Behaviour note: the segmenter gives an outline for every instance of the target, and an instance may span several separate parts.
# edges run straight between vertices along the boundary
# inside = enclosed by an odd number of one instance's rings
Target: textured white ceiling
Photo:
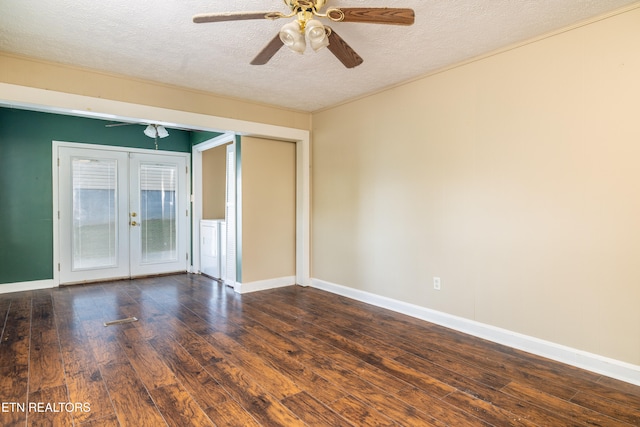
[[[0,50],[61,63],[126,75],[304,111],[315,111],[411,79],[499,48],[544,34],[633,3],[638,0],[328,0],[329,7],[409,7],[415,10],[417,22],[411,27],[353,23],[331,23],[332,28],[364,58],[364,64],[348,70],[326,49],[316,53],[311,50],[301,56],[283,47],[267,65],[253,67],[249,63],[286,21],[256,20],[201,24],[192,24],[192,16],[198,13],[248,11],[288,11],[282,0],[180,0],[111,0],[107,1],[75,0],[0,0]]]

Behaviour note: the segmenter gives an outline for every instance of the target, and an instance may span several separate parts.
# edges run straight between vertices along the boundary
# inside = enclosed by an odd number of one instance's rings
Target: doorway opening
[[[168,108],[160,108],[128,102],[80,95],[52,90],[0,83],[0,90],[3,94],[0,104],[21,109],[69,115],[139,123],[159,123],[166,127],[188,129],[193,131],[222,132],[232,129],[239,135],[272,138],[296,143],[296,284],[307,286],[311,284],[310,265],[310,244],[311,240],[310,223],[310,131],[297,127],[290,127],[246,119],[235,119]],[[58,268],[60,261],[60,233],[57,225],[58,199],[55,185],[53,191],[53,236],[52,277],[35,282],[17,284],[20,290],[37,289],[58,286],[60,282],[60,274]],[[197,183],[196,154],[194,149],[193,156],[193,182]],[[197,224],[200,219],[194,209],[193,221]],[[198,258],[192,253],[191,258],[195,263]],[[54,162],[53,167],[55,172],[57,166]]]
[[[225,133],[219,136],[203,142],[193,147],[193,173],[192,177],[193,201],[193,221],[192,225],[193,241],[193,272],[202,272],[234,288],[237,280],[237,271],[242,262],[237,250],[236,166],[235,148],[237,136],[233,133]]]

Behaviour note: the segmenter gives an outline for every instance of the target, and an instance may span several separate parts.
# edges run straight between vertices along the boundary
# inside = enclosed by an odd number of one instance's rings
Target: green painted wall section
[[[53,238],[52,141],[76,142],[146,149],[154,149],[154,140],[144,135],[142,125],[136,125],[106,128],[106,121],[62,115],[5,108],[0,108],[0,284],[53,279]],[[158,140],[161,151],[191,152],[190,132],[169,129],[169,137]]]
[[[218,137],[224,133],[211,132],[201,131],[190,131],[190,140],[192,147],[198,144],[209,140]]]

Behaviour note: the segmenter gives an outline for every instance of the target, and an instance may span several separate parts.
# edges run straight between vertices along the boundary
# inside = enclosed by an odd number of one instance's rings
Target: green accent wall
[[[224,133],[211,132],[203,131],[190,131],[190,141],[192,146],[194,146],[201,143],[217,137]]]
[[[0,108],[0,284],[53,279],[53,237],[52,140],[146,149],[155,149],[154,140],[143,134],[144,125],[135,125],[105,128],[108,121],[48,113],[6,108]],[[168,128],[170,136],[159,140],[159,148],[166,151],[191,152],[190,132]]]

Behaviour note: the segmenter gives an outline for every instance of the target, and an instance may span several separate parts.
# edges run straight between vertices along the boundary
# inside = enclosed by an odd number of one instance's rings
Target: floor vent
[[[105,327],[113,325],[117,325],[121,324],[130,323],[138,321],[139,320],[135,317],[131,317],[127,318],[106,322],[103,323]]]

